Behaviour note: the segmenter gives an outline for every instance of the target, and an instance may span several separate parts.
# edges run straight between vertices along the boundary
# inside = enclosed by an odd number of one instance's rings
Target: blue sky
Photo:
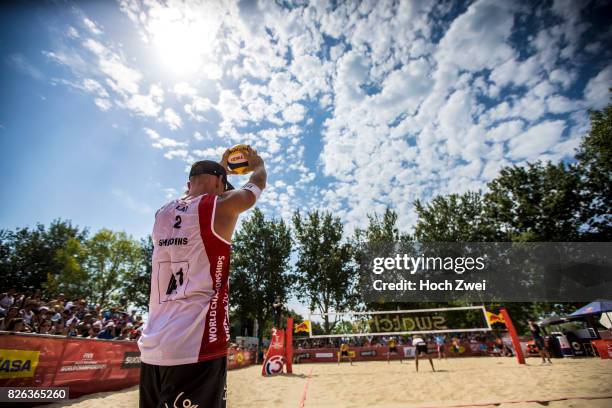
[[[260,204],[269,216],[288,218],[294,209],[328,209],[344,219],[348,229],[365,224],[366,215],[389,206],[398,210],[401,226],[407,229],[415,222],[414,199],[484,188],[502,166],[527,161],[568,159],[588,126],[587,108],[602,108],[609,100],[607,88],[612,86],[611,33],[604,1],[554,1],[531,4],[503,1],[439,2],[352,2],[335,8],[319,2],[282,8],[272,2],[166,2],[121,0],[3,6],[0,15],[0,64],[1,68],[0,159],[2,205],[0,228],[11,228],[64,218],[95,230],[106,227],[141,237],[151,230],[155,209],[182,191],[188,166],[195,160],[219,158],[223,149],[237,143],[252,143],[262,154],[269,168],[270,184]]]

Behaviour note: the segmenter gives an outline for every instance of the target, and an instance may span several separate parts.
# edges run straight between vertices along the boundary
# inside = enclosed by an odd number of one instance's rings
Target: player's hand
[[[226,149],[222,156],[221,161],[219,162],[221,166],[225,169],[228,175],[233,174],[237,174],[235,171],[230,169],[228,165],[228,160],[230,149],[229,147],[228,149]]]
[[[257,150],[253,149],[249,144],[245,152],[245,158],[246,158],[249,165],[249,169],[253,171],[254,170],[264,165],[263,160],[259,155],[257,152]]]

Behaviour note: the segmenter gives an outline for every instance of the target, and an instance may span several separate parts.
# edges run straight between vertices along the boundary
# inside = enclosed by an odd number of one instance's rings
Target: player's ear
[[[190,191],[191,183],[189,180],[187,183],[187,190]]]

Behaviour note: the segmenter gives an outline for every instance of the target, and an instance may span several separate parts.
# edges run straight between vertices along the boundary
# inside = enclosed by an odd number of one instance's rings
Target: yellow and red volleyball
[[[232,147],[229,152],[228,159],[228,165],[229,169],[239,174],[245,174],[250,172],[249,164],[246,158],[246,153],[248,146],[243,144],[239,144]]]

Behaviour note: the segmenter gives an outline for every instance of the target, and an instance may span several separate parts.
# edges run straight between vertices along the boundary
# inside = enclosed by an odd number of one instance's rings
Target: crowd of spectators
[[[83,299],[67,299],[65,295],[61,293],[55,298],[46,300],[40,290],[30,291],[22,293],[13,288],[4,293],[0,294],[0,331],[4,331],[99,339],[136,341],[140,336],[144,322],[141,315],[137,315],[135,310],[130,313],[119,308],[102,309],[99,304],[90,305]]]

